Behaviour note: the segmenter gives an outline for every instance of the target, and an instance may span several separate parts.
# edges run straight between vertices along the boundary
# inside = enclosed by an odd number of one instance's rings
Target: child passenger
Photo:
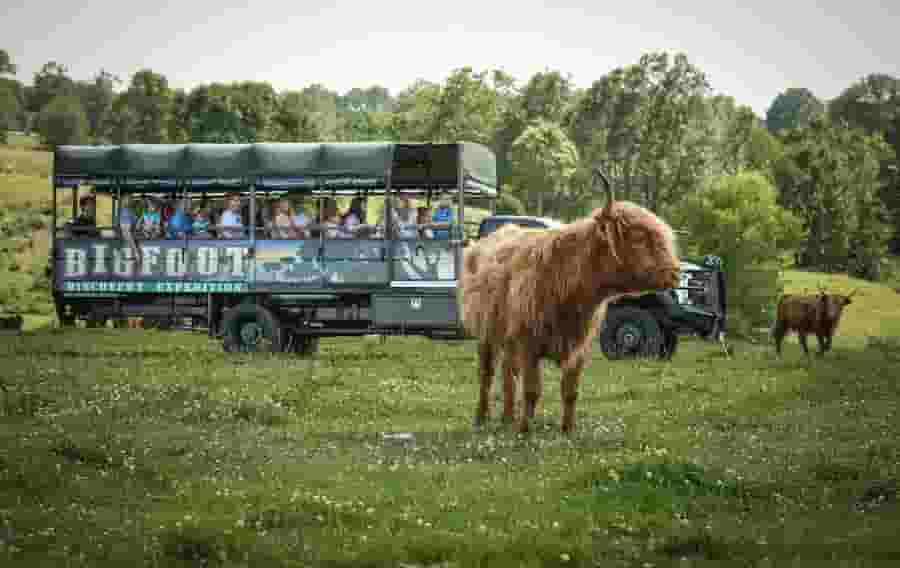
[[[209,208],[205,202],[193,210],[193,225],[192,229],[194,238],[203,239],[207,239],[211,238],[210,227],[210,217]]]
[[[429,207],[425,206],[422,206],[417,209],[417,223],[420,236],[425,239],[434,239],[434,234],[432,229],[429,225],[431,224],[431,212]]]
[[[148,197],[145,201],[145,208],[138,222],[137,232],[140,237],[144,239],[155,239],[162,236],[162,222],[160,208],[158,202]]]

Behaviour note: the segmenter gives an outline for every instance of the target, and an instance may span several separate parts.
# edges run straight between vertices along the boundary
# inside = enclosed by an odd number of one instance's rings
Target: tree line
[[[0,134],[5,128],[37,131],[46,146],[77,143],[120,143],[370,141],[376,140],[439,141],[468,140],[484,144],[495,150],[504,194],[500,209],[569,219],[585,213],[593,204],[592,169],[599,166],[611,175],[619,197],[637,201],[664,215],[675,214],[688,203],[753,208],[753,200],[701,199],[712,187],[733,192],[733,179],[743,179],[750,188],[771,187],[777,207],[796,219],[800,230],[791,244],[798,264],[878,279],[883,256],[900,235],[900,78],[872,73],[851,84],[834,100],[821,101],[807,88],[789,88],[775,96],[763,120],[731,96],[713,93],[707,76],[682,53],[650,52],[631,64],[612,69],[581,90],[560,70],[544,70],[521,82],[502,71],[458,68],[441,82],[419,80],[395,95],[379,85],[355,88],[342,95],[315,83],[298,90],[276,91],[269,83],[252,81],[201,84],[189,90],[171,88],[163,73],[144,68],[125,81],[103,70],[89,80],[72,79],[64,65],[51,60],[36,73],[30,86],[15,80],[15,66],[5,51],[0,50]]]

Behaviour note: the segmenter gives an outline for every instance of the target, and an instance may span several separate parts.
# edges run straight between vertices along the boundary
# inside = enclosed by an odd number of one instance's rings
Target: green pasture
[[[536,432],[523,439],[497,420],[479,434],[470,427],[476,400],[475,346],[471,341],[441,343],[419,338],[325,340],[317,357],[227,355],[204,335],[182,332],[100,329],[58,330],[35,321],[24,335],[0,335],[2,402],[0,409],[0,566],[895,566],[900,558],[900,451],[898,403],[900,392],[900,297],[888,287],[867,284],[847,313],[831,354],[807,362],[793,337],[778,361],[767,344],[735,342],[731,359],[715,344],[688,340],[672,362],[607,362],[598,350],[586,371],[578,406],[578,432],[570,438],[559,434],[559,372],[548,366]],[[787,281],[796,289],[819,282],[823,275],[791,273]],[[860,284],[828,277],[827,285]]]

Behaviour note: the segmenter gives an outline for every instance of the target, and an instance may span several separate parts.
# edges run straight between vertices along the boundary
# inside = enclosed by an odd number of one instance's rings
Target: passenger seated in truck
[[[96,197],[93,195],[85,195],[79,199],[79,213],[68,225],[68,236],[87,238],[96,238],[100,237],[100,233],[96,226]]]
[[[416,221],[419,237],[423,239],[434,239],[434,234],[433,230],[431,227],[431,211],[429,207],[425,206],[422,206],[417,208],[417,221]]]
[[[339,213],[336,201],[332,198],[326,198],[324,202],[318,223],[320,230],[324,232],[324,238],[329,239],[333,239],[340,238],[341,217]]]
[[[173,213],[168,218],[164,223],[168,239],[185,239],[193,233],[193,219],[187,210],[187,199],[178,202]]]
[[[244,225],[242,217],[241,202],[239,194],[231,193],[226,196],[226,209],[222,212],[217,225],[219,229],[220,238],[225,239],[239,239],[244,237]]]
[[[144,199],[144,210],[138,220],[138,224],[136,230],[136,235],[142,239],[156,239],[162,237],[162,221],[159,202],[151,198]]]
[[[194,208],[192,218],[193,216],[193,224],[192,228],[193,238],[198,239],[209,239],[213,237],[210,231],[210,215],[208,206],[205,202]]]
[[[275,239],[296,239],[300,238],[301,230],[294,225],[294,212],[288,200],[286,199],[280,199],[273,204],[269,233],[270,238]]]
[[[309,227],[310,221],[304,210],[303,196],[297,196],[292,207],[292,211],[294,211],[293,221],[295,226],[299,232],[298,238],[306,239],[311,237]]]
[[[119,235],[128,245],[134,259],[140,259],[141,255],[135,239],[135,235],[138,219],[134,208],[135,204],[135,200],[126,196],[122,201],[119,208],[117,223],[117,227]]]
[[[432,225],[435,239],[450,239],[450,231],[455,222],[455,214],[452,208],[450,198],[446,196],[442,196],[438,203],[438,206],[432,217]]]
[[[341,217],[341,222],[339,226],[338,238],[358,238],[363,234],[367,234],[369,227],[365,223],[366,216],[364,199],[361,197],[354,197],[349,208]]]

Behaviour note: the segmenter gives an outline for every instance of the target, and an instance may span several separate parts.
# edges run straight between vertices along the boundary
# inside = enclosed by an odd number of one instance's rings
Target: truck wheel
[[[253,304],[241,304],[227,311],[222,321],[223,339],[223,345],[226,352],[282,352],[283,334],[278,319],[265,307]]]
[[[661,327],[655,318],[647,311],[636,307],[626,306],[611,309],[608,313],[599,338],[602,349],[608,359],[657,358],[663,353],[664,337]]]

